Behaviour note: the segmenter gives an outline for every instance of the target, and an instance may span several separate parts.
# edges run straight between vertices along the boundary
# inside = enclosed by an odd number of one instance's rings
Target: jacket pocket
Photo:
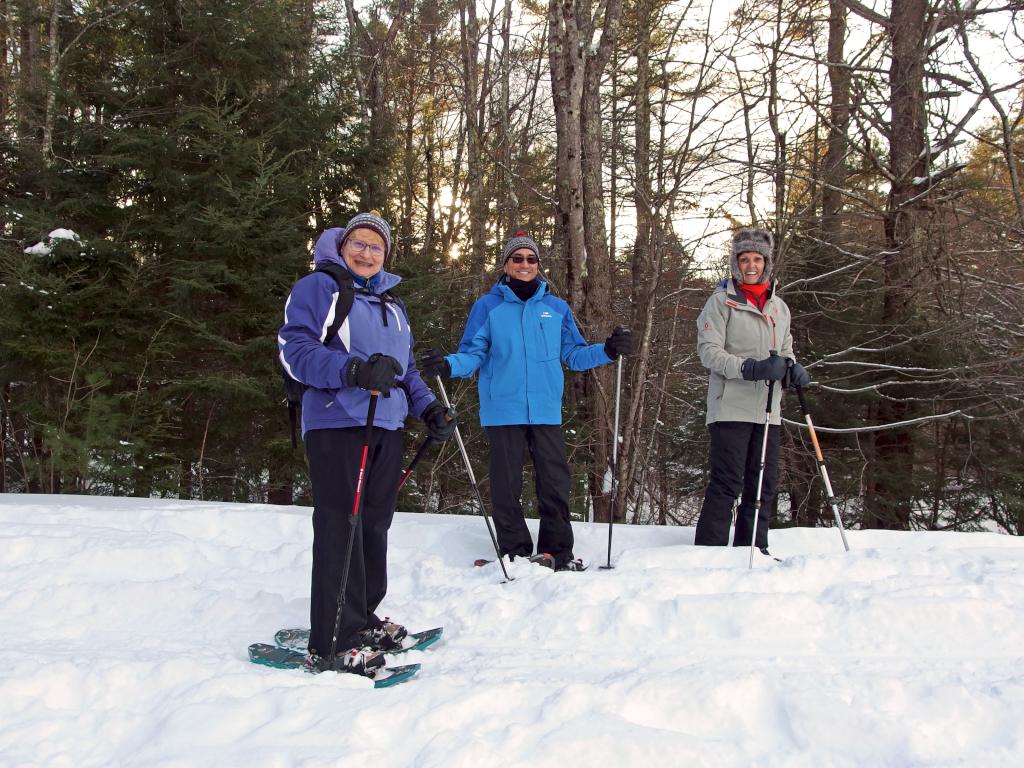
[[[506,399],[517,396],[523,387],[523,381],[522,374],[516,374],[508,363],[496,364],[489,360],[481,374],[481,384],[486,380],[486,387],[483,388],[492,400]]]
[[[543,361],[554,360],[560,358],[561,344],[561,323],[560,318],[550,315],[546,317],[542,315],[540,319],[540,338],[538,346],[539,359]]]

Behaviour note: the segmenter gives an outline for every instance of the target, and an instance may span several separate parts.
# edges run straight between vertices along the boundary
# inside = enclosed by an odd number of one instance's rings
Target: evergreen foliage
[[[265,498],[270,485],[289,487],[304,467],[301,454],[291,450],[273,362],[283,302],[293,281],[308,269],[310,247],[319,223],[335,220],[354,208],[355,167],[367,153],[353,103],[345,88],[348,61],[312,35],[316,20],[304,17],[308,3],[142,2],[110,20],[101,34],[84,36],[69,61],[59,98],[63,120],[49,162],[32,136],[17,136],[10,146],[16,170],[6,211],[16,223],[7,231],[0,263],[4,296],[0,343],[7,424],[21,453],[7,451],[5,471],[11,489],[84,491],[246,500]],[[63,241],[46,256],[26,254],[23,249],[59,225],[74,229],[82,243]]]

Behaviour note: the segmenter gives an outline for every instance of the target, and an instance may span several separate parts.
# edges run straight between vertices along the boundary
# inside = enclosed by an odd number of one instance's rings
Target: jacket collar
[[[511,289],[506,283],[504,274],[491,289],[490,293],[497,296],[505,301],[510,301],[523,304],[538,301],[548,293],[548,283],[542,278],[538,278],[539,285],[535,293],[524,303]]]
[[[735,279],[731,277],[721,280],[716,288],[716,292],[721,292],[725,293],[726,301],[732,306],[740,308],[746,308],[757,309],[756,305],[750,302],[744,293],[740,290],[735,282]],[[770,294],[764,305],[767,307],[769,302],[775,297],[778,289],[778,281],[772,280],[769,287]]]

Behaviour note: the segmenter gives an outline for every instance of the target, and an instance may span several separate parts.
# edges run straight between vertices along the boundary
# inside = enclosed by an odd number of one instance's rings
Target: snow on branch
[[[975,418],[958,410],[947,413],[921,417],[882,425],[850,428],[834,428],[824,427],[814,424],[815,431],[835,434],[873,432],[902,428],[957,416],[971,420]],[[783,418],[783,423],[809,430],[807,423]]]
[[[844,394],[856,394],[871,391],[881,394],[880,387],[901,386],[942,385],[951,385],[962,384],[962,380],[955,378],[949,379],[927,380],[899,381],[888,381],[856,388],[844,388],[826,385],[815,381],[815,385],[822,390]]]
[[[833,366],[854,366],[870,368],[876,370],[885,370],[908,373],[944,374],[953,373],[963,370],[963,366],[936,369],[923,367],[893,365],[863,361],[840,361],[820,360],[814,365]]]

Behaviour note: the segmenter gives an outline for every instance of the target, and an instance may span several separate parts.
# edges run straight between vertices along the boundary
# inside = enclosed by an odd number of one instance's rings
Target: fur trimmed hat
[[[732,274],[738,283],[742,283],[743,279],[739,268],[738,259],[740,253],[753,252],[761,254],[764,258],[766,265],[758,283],[765,283],[769,282],[773,268],[773,261],[774,237],[768,230],[756,228],[746,228],[735,231],[732,239],[730,263]]]
[[[535,241],[524,232],[517,232],[514,236],[507,240],[502,248],[499,266],[503,266],[510,256],[517,250],[524,248],[531,250],[539,261],[540,257],[539,247]]]
[[[384,242],[385,250],[385,258],[390,253],[392,244],[391,237],[391,229],[388,223],[376,209],[368,212],[361,212],[351,218],[345,227],[339,242],[339,252],[350,233],[359,228],[369,229],[380,235]]]

